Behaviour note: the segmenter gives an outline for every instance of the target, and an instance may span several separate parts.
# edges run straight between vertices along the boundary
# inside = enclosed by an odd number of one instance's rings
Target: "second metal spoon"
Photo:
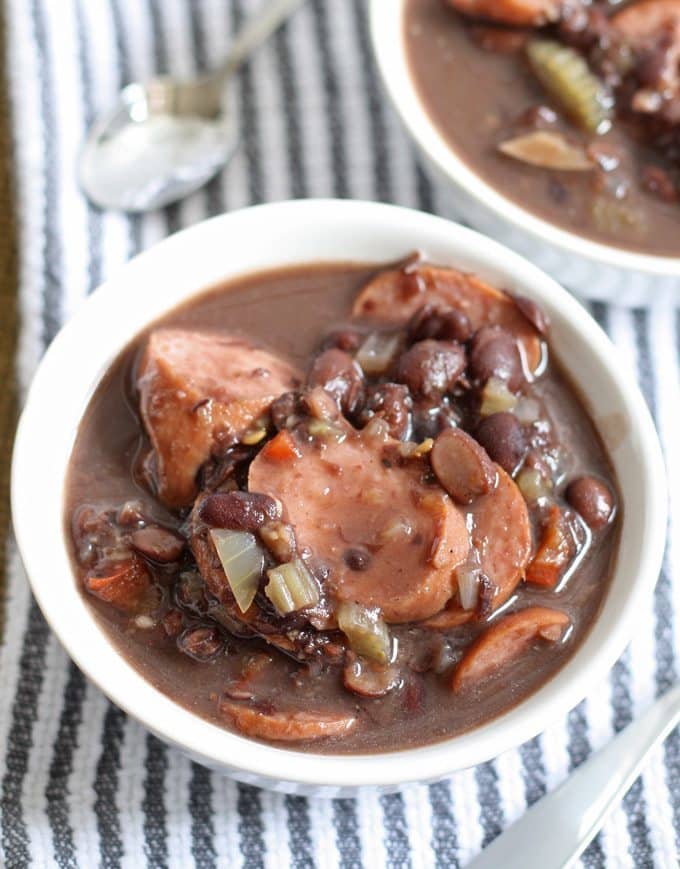
[[[564,783],[533,806],[467,866],[471,869],[565,869],[573,864],[599,830],[610,812],[631,786],[640,773],[645,760],[653,748],[667,737],[680,720],[680,686],[676,686],[655,702],[647,712],[621,732],[606,746],[581,765]]]

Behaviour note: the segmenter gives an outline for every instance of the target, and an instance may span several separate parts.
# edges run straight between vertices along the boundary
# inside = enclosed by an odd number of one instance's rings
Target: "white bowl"
[[[477,233],[430,215],[386,205],[348,201],[311,200],[260,206],[215,218],[169,238],[133,260],[89,298],[52,342],[36,374],[18,428],[12,466],[12,509],[18,545],[36,598],[47,620],[79,668],[118,705],[160,737],[201,762],[250,783],[291,792],[334,795],[365,785],[393,787],[402,782],[434,779],[487,760],[533,736],[575,705],[605,676],[630,639],[641,603],[651,593],[660,568],[666,523],[665,483],[660,449],[649,413],[629,370],[602,331],[571,296],[530,263]],[[68,554],[63,517],[65,475],[80,419],[103,374],[125,345],[151,321],[215,283],[271,267],[322,261],[389,262],[420,248],[436,263],[454,265],[540,302],[553,320],[553,349],[568,365],[613,460],[623,498],[623,526],[619,556],[603,610],[579,650],[555,677],[520,705],[491,722],[462,735],[434,745],[386,754],[353,756],[327,756],[275,748],[240,737],[199,718],[156,690],[116,651],[99,627],[77,588]]]
[[[677,301],[680,297],[680,257],[664,257],[632,252],[593,241],[559,228],[524,209],[489,185],[458,156],[434,123],[422,102],[409,69],[404,32],[404,13],[408,0],[370,0],[370,19],[373,47],[386,89],[405,126],[436,173],[447,183],[451,194],[448,203],[458,219],[462,219],[525,256],[574,292],[586,298],[611,301],[626,305],[640,305],[663,299]]]

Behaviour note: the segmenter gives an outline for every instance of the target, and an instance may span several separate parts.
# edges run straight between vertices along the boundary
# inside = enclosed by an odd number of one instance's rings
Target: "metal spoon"
[[[578,768],[560,787],[537,803],[468,865],[470,869],[567,869],[581,854],[602,826],[609,813],[623,797],[640,773],[646,759],[652,749],[666,738],[680,721],[680,686],[676,686],[655,702],[641,718],[631,724],[605,747]]]
[[[266,0],[263,6],[236,37],[224,63],[212,73],[187,81],[177,81],[167,76],[155,78],[146,84],[133,83],[122,89],[117,106],[96,121],[91,129],[80,156],[79,179],[84,192],[96,204],[102,207],[135,212],[151,210],[175,201],[200,188],[222,168],[231,157],[237,144],[237,126],[226,102],[226,82],[254,50],[265,41],[304,0]]]

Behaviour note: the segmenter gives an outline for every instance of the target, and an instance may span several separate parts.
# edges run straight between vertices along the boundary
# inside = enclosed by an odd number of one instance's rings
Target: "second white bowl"
[[[430,117],[419,95],[409,69],[404,34],[404,16],[407,0],[370,0],[370,18],[373,47],[386,89],[397,112],[428,162],[442,181],[448,203],[456,216],[520,253],[553,276],[570,290],[586,298],[609,301],[625,305],[642,305],[661,300],[679,301],[680,297],[680,258],[656,256],[633,252],[595,242],[557,227],[525,210],[490,186],[457,155]]]

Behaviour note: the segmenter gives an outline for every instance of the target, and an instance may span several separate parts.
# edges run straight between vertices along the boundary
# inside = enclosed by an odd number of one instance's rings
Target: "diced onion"
[[[465,610],[472,610],[477,606],[479,589],[480,569],[473,567],[464,567],[456,570],[456,575],[458,586],[459,597],[461,605]]]
[[[380,333],[371,333],[362,344],[356,354],[356,360],[366,375],[373,376],[386,373],[395,359],[400,349],[400,335],[388,335]]]
[[[211,529],[210,535],[223,568],[232,593],[241,612],[246,612],[254,600],[264,567],[264,554],[253,534],[225,529]]]
[[[569,142],[561,133],[537,130],[508,140],[502,143],[498,147],[503,154],[525,163],[543,168],[564,171],[586,171],[593,170],[595,165],[583,147]]]
[[[332,440],[338,443],[342,443],[346,437],[346,432],[336,425],[323,419],[311,419],[308,424],[308,433],[314,437],[318,437],[324,440]]]
[[[527,502],[533,502],[550,494],[551,486],[551,482],[535,468],[525,468],[517,475],[516,482],[522,494]]]
[[[498,412],[509,411],[513,409],[517,403],[517,396],[512,393],[505,382],[499,378],[491,377],[487,382],[482,393],[482,403],[480,409],[480,413],[484,418]]]
[[[259,535],[269,550],[275,557],[277,561],[284,562],[292,560],[294,556],[296,543],[293,527],[280,521],[267,523],[259,529]]]
[[[405,539],[409,538],[413,533],[413,526],[406,520],[399,517],[393,517],[380,531],[377,538],[379,543],[383,545]]]
[[[530,424],[537,421],[540,417],[541,413],[541,407],[539,402],[535,399],[522,396],[518,400],[513,412],[519,421],[523,424]]]
[[[400,443],[397,449],[400,455],[404,458],[415,458],[425,455],[431,451],[435,441],[431,438],[427,438],[418,444],[411,441]]]
[[[315,605],[320,601],[319,589],[314,579],[303,562],[299,558],[294,561],[279,565],[267,571],[269,581],[265,589],[265,593],[274,606],[281,615],[287,615],[298,610]]]
[[[387,626],[380,616],[378,610],[368,608],[360,604],[354,603],[342,603],[338,609],[338,625],[341,631],[346,635],[352,649],[356,654],[381,664],[387,664],[390,658],[391,646],[391,640]]]

